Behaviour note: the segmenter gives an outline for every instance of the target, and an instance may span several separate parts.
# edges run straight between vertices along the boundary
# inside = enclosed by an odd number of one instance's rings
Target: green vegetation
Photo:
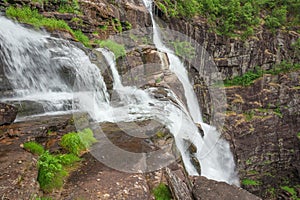
[[[264,72],[263,70],[252,70],[247,72],[241,76],[237,76],[232,79],[228,79],[224,80],[224,86],[231,86],[236,85],[247,86],[252,84],[254,80],[255,80],[263,76]]]
[[[257,69],[253,70],[247,72],[241,76],[237,76],[232,79],[228,79],[224,80],[224,85],[225,87],[230,86],[239,85],[244,86],[248,86],[252,84],[254,80],[255,80],[261,77],[265,74],[268,74],[277,75],[281,73],[285,73],[291,71],[300,69],[300,64],[293,64],[286,61],[283,61],[283,62],[277,65],[272,69],[268,70]]]
[[[243,179],[242,181],[242,185],[249,186],[257,186],[261,184],[260,182],[254,180],[248,179]]]
[[[153,193],[155,197],[156,200],[171,200],[172,198],[172,196],[169,189],[164,183],[160,183],[158,186],[153,189]]]
[[[297,136],[300,140],[300,132],[299,133],[298,131]]]
[[[19,22],[26,23],[30,24],[37,28],[44,27],[51,31],[56,30],[64,30],[70,32],[74,37],[76,39],[80,42],[82,42],[85,46],[89,47],[89,41],[88,37],[83,34],[80,30],[72,30],[66,22],[62,20],[58,20],[53,18],[46,18],[40,14],[38,12],[36,9],[32,10],[32,9],[28,7],[16,8],[12,6],[9,6],[6,11],[6,15],[11,18],[18,20]]]
[[[262,25],[264,25],[271,30],[284,27],[289,28],[295,26],[299,26],[300,22],[300,0],[294,0],[279,1],[269,0],[253,0],[249,1],[241,0],[191,0],[187,1],[181,0],[159,0],[157,4],[160,9],[168,16],[190,18],[198,15],[207,18],[211,26],[218,34],[222,34],[230,36],[241,36],[243,39],[253,35],[255,29]]]
[[[255,112],[254,110],[250,110],[250,111],[243,113],[245,117],[246,121],[251,121],[253,119]]]
[[[196,51],[195,47],[192,46],[190,42],[182,41],[184,42],[178,41],[174,41],[176,42],[171,42],[171,44],[173,47],[175,54],[183,58],[185,58],[189,60],[194,58],[196,53]]]
[[[114,19],[113,18],[111,22],[113,27],[115,31],[120,32],[122,32],[122,28],[123,30],[121,23],[119,19],[115,18]]]
[[[55,155],[49,153],[49,151],[45,151],[39,158],[38,163],[38,170],[39,168],[38,177],[38,181],[42,190],[46,192],[50,192],[54,189],[58,189],[62,187],[64,178],[68,175],[68,167],[72,166],[76,162],[80,161],[80,158],[75,155],[71,154]]]
[[[124,45],[119,44],[114,41],[107,39],[109,40],[96,40],[95,43],[100,44],[98,45],[102,48],[107,48],[114,53],[116,59],[120,57],[124,57],[126,55],[126,51]]]
[[[89,147],[94,143],[98,141],[94,138],[93,133],[91,129],[84,129],[83,131],[79,132],[71,132],[67,134],[64,135],[61,140],[60,144],[63,148],[67,150],[71,153],[75,155],[80,155],[81,152],[89,148]]]
[[[39,154],[38,167],[38,177],[37,179],[40,185],[41,189],[45,192],[49,192],[54,189],[58,189],[62,187],[64,179],[75,164],[81,160],[78,156],[81,152],[85,150],[97,141],[96,140],[91,129],[85,129],[79,132],[73,132],[63,135],[60,145],[70,153],[64,154],[52,154],[48,151],[45,151],[43,147],[39,144],[35,142],[28,142],[24,144],[24,148],[30,151],[35,154]]]
[[[60,6],[59,7],[58,12],[63,13],[68,13],[81,14],[80,7],[78,1],[79,0],[70,0],[72,1],[66,0],[64,0],[60,2]]]
[[[45,153],[41,155],[38,161],[38,166],[39,170],[38,177],[38,181],[40,185],[41,189],[47,192],[54,190],[52,189],[57,189],[63,186],[63,178],[67,176],[68,172],[64,169],[62,164],[60,160],[56,156],[51,154],[47,151]]]
[[[132,24],[130,22],[126,21],[125,23],[125,27],[127,31],[128,30],[132,29]]]
[[[295,189],[287,186],[282,186],[281,189],[291,194],[292,195],[291,199],[296,200],[300,200],[300,198],[297,197],[297,193]]]
[[[83,34],[81,30],[76,30],[71,32],[73,33],[73,34],[76,39],[82,43],[87,47],[91,46],[90,45],[90,41],[89,38],[85,35]]]
[[[99,25],[100,30],[105,31],[108,29],[108,25],[106,24],[102,25]]]
[[[52,200],[52,198],[48,197],[38,197],[34,200]]]
[[[161,82],[163,80],[161,79],[163,78],[159,77],[155,80],[155,84],[156,82],[157,84]]]
[[[275,113],[278,117],[282,118],[283,116],[283,114],[281,112],[280,107],[276,107],[273,111],[274,111],[274,115]]]
[[[28,142],[24,143],[24,150],[25,148],[28,152],[29,151],[34,154],[38,155],[42,155],[44,153],[44,149],[43,146],[35,142],[31,141],[32,142]]]

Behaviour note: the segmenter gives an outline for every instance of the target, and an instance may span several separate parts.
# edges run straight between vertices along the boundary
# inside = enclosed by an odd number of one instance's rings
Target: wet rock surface
[[[8,104],[2,103],[0,101],[0,126],[2,125],[9,124],[13,123],[13,122],[16,118],[18,111],[18,109],[14,106]]]
[[[38,157],[26,151],[22,148],[23,144],[28,141],[35,141],[41,144],[51,152],[58,152],[62,151],[61,147],[58,145],[61,137],[65,134],[72,131],[76,131],[79,126],[85,125],[89,125],[93,126],[95,137],[99,137],[97,130],[100,126],[102,131],[106,136],[114,145],[127,151],[139,153],[152,151],[157,149],[154,143],[160,144],[162,148],[165,143],[158,142],[160,139],[153,140],[155,143],[148,142],[144,139],[131,136],[126,133],[136,131],[136,126],[144,127],[150,122],[125,123],[121,124],[103,123],[96,125],[89,124],[89,117],[84,114],[77,114],[75,115],[50,116],[28,119],[28,121],[18,122],[10,125],[0,126],[0,158],[1,162],[0,185],[0,189],[1,197],[5,199],[28,199],[43,196],[51,197],[53,199],[72,199],[76,198],[93,199],[154,199],[151,192],[154,186],[160,183],[160,176],[144,173],[129,173],[113,169],[108,167],[95,158],[95,151],[102,150],[95,145],[96,150],[83,154],[81,162],[70,174],[61,190],[56,190],[50,193],[43,193],[40,189],[37,181],[38,171],[37,163]],[[156,137],[156,131],[163,131],[157,122],[157,128],[152,129],[148,128],[146,132],[141,131],[151,137]],[[121,165],[123,161],[121,157],[114,157],[114,161],[120,159]]]

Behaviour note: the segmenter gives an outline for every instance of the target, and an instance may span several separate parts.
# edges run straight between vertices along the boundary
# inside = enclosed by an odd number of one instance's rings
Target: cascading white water
[[[219,133],[211,126],[202,123],[202,127],[205,131],[204,140],[200,135],[194,122],[202,122],[201,113],[191,85],[181,62],[171,51],[164,47],[159,37],[159,27],[156,27],[155,42],[159,49],[168,52],[171,68],[183,84],[189,112],[194,114],[189,115],[177,99],[177,105],[169,101],[160,101],[151,97],[151,89],[144,91],[135,87],[123,86],[115,64],[113,55],[107,51],[101,50],[111,67],[114,78],[114,88],[121,100],[115,105],[110,102],[106,87],[98,67],[90,62],[88,56],[79,48],[67,41],[51,37],[47,34],[29,30],[0,16],[1,25],[0,30],[0,58],[7,77],[14,89],[14,97],[0,99],[2,101],[24,101],[29,100],[41,103],[45,112],[52,112],[76,109],[86,111],[97,121],[109,121],[113,122],[130,121],[155,118],[167,126],[174,136],[176,144],[180,152],[187,171],[190,175],[198,175],[197,171],[191,161],[191,156],[187,145],[192,142],[197,148],[196,156],[201,163],[201,174],[209,178],[230,183],[236,183],[233,170],[234,164],[228,143],[223,140],[219,140]],[[75,107],[65,106],[76,98]],[[176,96],[169,90],[169,95],[176,100]],[[148,3],[152,1],[144,1]]]
[[[43,105],[44,112],[62,111],[72,109],[72,101],[75,93],[80,96],[79,91],[91,91],[96,93],[95,97],[104,107],[108,102],[109,95],[106,90],[106,86],[104,82],[98,67],[91,63],[88,56],[80,49],[72,44],[68,41],[51,37],[45,33],[30,30],[12,22],[4,17],[0,17],[1,26],[0,29],[0,57],[6,76],[16,93],[13,98],[6,98],[1,101],[14,101],[12,102],[27,100],[39,102]]]
[[[191,162],[190,154],[186,145],[186,141],[191,141],[196,140],[202,142],[200,134],[191,135],[190,133],[198,132],[198,128],[194,123],[181,105],[180,101],[173,92],[168,90],[169,94],[176,102],[176,104],[169,101],[160,101],[150,97],[150,94],[158,88],[151,88],[145,91],[137,88],[134,86],[123,86],[122,83],[121,78],[116,68],[115,59],[113,53],[105,49],[98,49],[105,57],[111,69],[114,80],[114,89],[118,94],[122,103],[122,107],[114,107],[116,113],[124,113],[122,114],[112,115],[113,119],[109,120],[114,122],[123,121],[131,121],[145,119],[156,119],[163,123],[170,131],[174,136],[176,145],[182,157],[185,167],[189,174],[194,175],[198,175],[197,170]],[[121,116],[127,116],[126,120]]]
[[[204,137],[198,140],[190,141],[196,146],[197,150],[196,156],[201,166],[201,175],[206,177],[212,179],[219,181],[224,181],[231,184],[239,185],[239,180],[236,173],[234,160],[228,142],[220,138],[220,133],[216,129],[216,128],[204,123],[203,122],[197,99],[192,86],[190,82],[188,77],[187,72],[183,64],[178,57],[174,55],[172,51],[164,45],[161,39],[160,34],[161,31],[154,19],[152,12],[152,0],[143,0],[144,4],[148,10],[150,14],[152,20],[153,28],[153,41],[158,50],[162,51],[167,53],[170,63],[170,69],[176,74],[178,78],[181,82],[184,88],[185,95],[187,102],[187,106],[191,116],[195,123],[200,123],[204,132]],[[199,134],[198,131],[188,133],[191,135]],[[185,144],[177,144],[177,146],[183,145]]]

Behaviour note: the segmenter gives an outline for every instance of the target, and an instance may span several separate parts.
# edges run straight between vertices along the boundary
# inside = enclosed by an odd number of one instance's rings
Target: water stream
[[[168,96],[175,101],[162,101],[155,99],[153,94],[157,88],[140,89],[134,86],[123,86],[121,78],[116,67],[114,55],[105,49],[98,49],[104,56],[112,72],[114,81],[113,86],[114,93],[120,101],[115,102],[111,100],[99,68],[92,63],[84,51],[69,41],[51,37],[46,33],[34,31],[23,27],[3,17],[0,17],[0,60],[5,74],[13,89],[13,95],[0,97],[0,101],[9,102],[35,102],[42,106],[42,115],[70,112],[75,110],[88,112],[94,120],[100,122],[107,121],[112,122],[133,121],[149,119],[156,119],[165,125],[173,135],[187,172],[191,175],[200,175],[191,161],[191,154],[188,149],[191,142],[197,149],[195,156],[201,164],[201,175],[216,180],[238,185],[238,179],[236,175],[234,161],[228,144],[225,140],[220,139],[220,135],[215,128],[207,124],[203,123],[197,99],[190,82],[185,68],[179,58],[174,55],[172,51],[163,44],[159,36],[160,29],[155,22],[151,12],[152,0],[143,0],[150,12],[153,24],[154,36],[154,43],[160,51],[167,52],[170,63],[170,70],[175,73],[182,84],[187,102],[187,110],[172,90],[167,90]],[[205,133],[204,137],[202,138],[195,123],[200,123]]]
[[[187,71],[184,66],[184,65],[177,56],[175,56],[173,51],[164,45],[164,44],[160,37],[161,31],[155,20],[152,12],[153,0],[143,0],[144,4],[148,10],[150,14],[153,26],[153,41],[158,50],[162,51],[167,53],[170,63],[170,69],[175,73],[182,84],[184,89],[185,95],[187,102],[187,106],[191,116],[195,123],[200,123],[202,128],[204,132],[204,137],[194,141],[190,141],[197,147],[196,157],[200,163],[201,167],[201,175],[214,180],[227,182],[227,183],[239,185],[239,181],[235,169],[235,165],[233,157],[228,142],[220,138],[220,133],[213,127],[203,122],[201,113],[197,99],[193,89],[192,85],[189,80]],[[191,132],[190,135],[195,135],[200,134],[197,132]]]

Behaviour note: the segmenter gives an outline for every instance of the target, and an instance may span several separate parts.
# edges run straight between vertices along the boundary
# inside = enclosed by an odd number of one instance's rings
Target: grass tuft
[[[29,151],[34,154],[38,155],[42,155],[44,152],[44,147],[41,145],[35,142],[31,141],[32,142],[28,142],[24,143],[24,150],[25,148],[28,152]]]
[[[8,7],[6,11],[6,15],[11,18],[15,19],[20,22],[30,24],[37,28],[44,27],[48,30],[50,31],[57,30],[64,30],[69,32],[73,35],[75,39],[82,43],[87,47],[90,47],[90,43],[89,38],[85,35],[79,30],[72,30],[66,22],[62,20],[58,20],[54,18],[46,18],[40,14],[38,12],[36,9],[32,9],[26,6],[22,7],[23,8],[18,8],[11,6],[9,7]]]

